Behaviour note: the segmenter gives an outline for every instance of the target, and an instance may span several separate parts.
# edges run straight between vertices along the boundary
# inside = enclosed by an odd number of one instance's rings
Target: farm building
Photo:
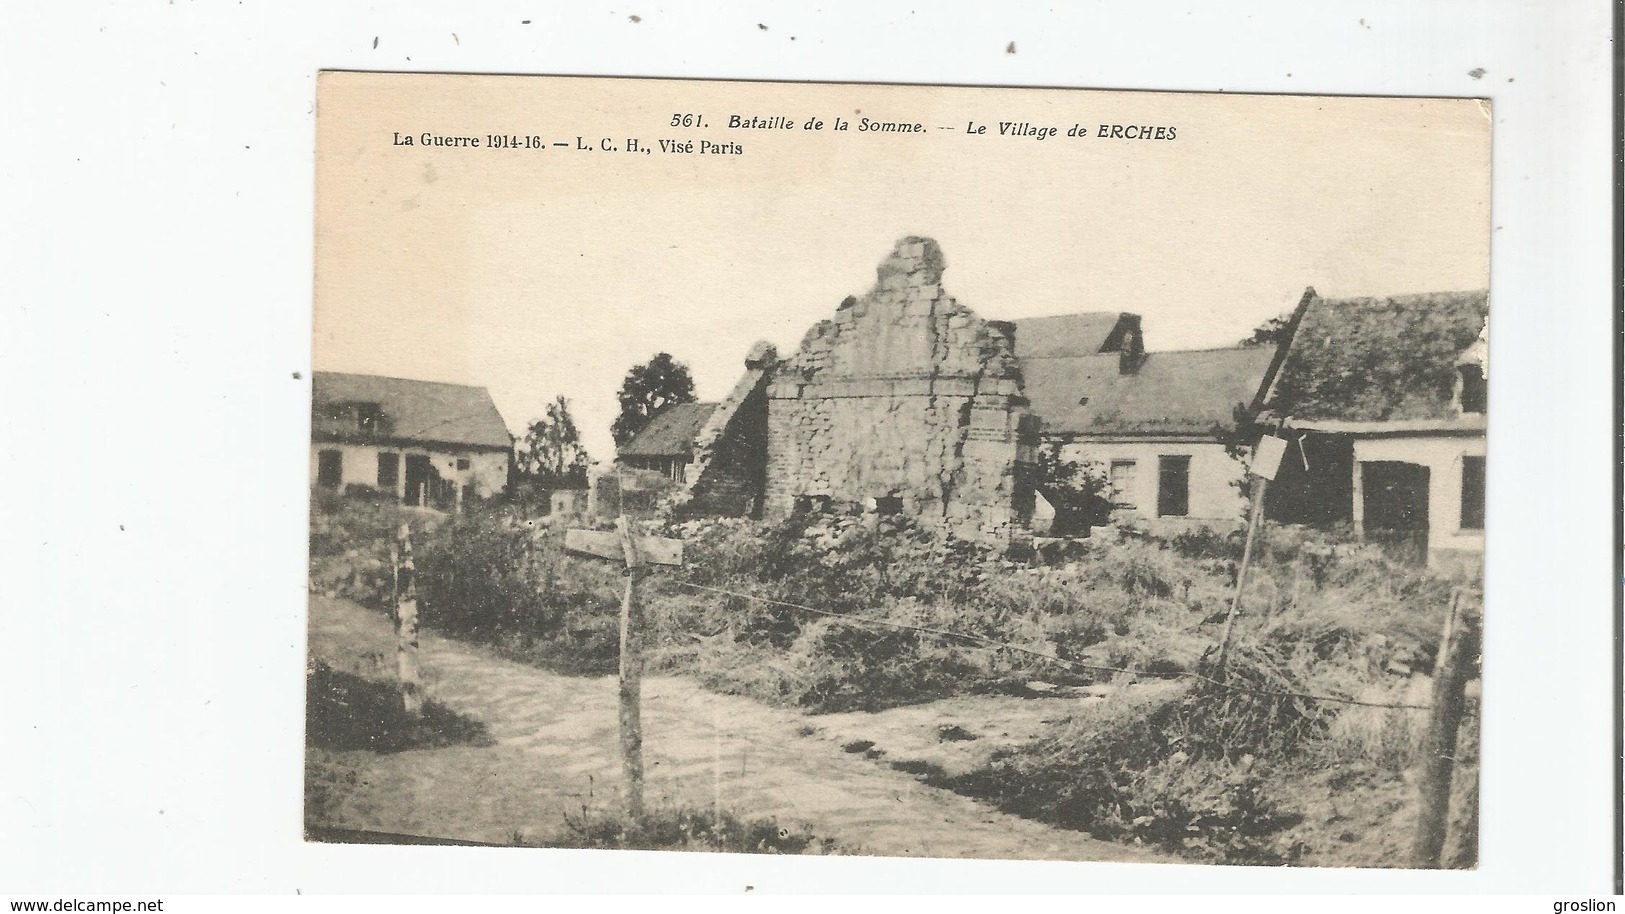
[[[506,485],[512,451],[511,437],[486,388],[379,376],[319,371],[313,374],[310,476],[312,487],[341,491],[357,487],[391,494],[403,503],[453,509],[474,498],[487,498],[500,493]]]
[[[648,425],[617,451],[617,462],[629,468],[656,472],[677,483],[686,483],[688,466],[693,461],[696,436],[719,404],[713,402],[693,402],[669,405],[651,417]]]
[[[1382,544],[1396,555],[1432,565],[1478,565],[1482,560],[1485,521],[1488,293],[1484,291],[1457,291],[1378,298],[1324,299],[1310,290],[1293,318],[1281,368],[1265,398],[1265,423],[1281,421],[1288,436],[1297,439],[1269,493],[1266,516],[1276,520],[1320,524],[1348,522],[1362,539]]]

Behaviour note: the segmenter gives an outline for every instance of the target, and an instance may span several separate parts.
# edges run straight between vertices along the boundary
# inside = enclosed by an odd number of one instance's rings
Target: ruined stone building
[[[874,288],[840,303],[834,317],[812,326],[795,353],[782,357],[767,343],[756,346],[734,391],[712,410],[694,440],[684,477],[692,495],[687,509],[784,517],[801,505],[863,503],[871,510],[910,515],[969,539],[1008,545],[1023,536],[1034,504],[1032,472],[1038,430],[1022,391],[1011,323],[983,320],[943,288],[944,257],[934,240],[906,237],[880,265]],[[648,448],[640,434],[625,450],[636,461]]]
[[[1223,439],[1239,408],[1255,405],[1271,365],[1270,349],[1147,354],[1137,314],[1080,314],[1009,322],[985,319],[955,299],[943,286],[944,254],[933,240],[909,236],[880,263],[873,289],[840,302],[833,317],[811,327],[794,353],[782,355],[761,343],[747,357],[746,372],[726,399],[658,417],[621,452],[622,465],[656,468],[688,489],[688,511],[784,517],[803,505],[863,505],[867,510],[911,516],[961,538],[1010,547],[1030,537],[1035,510],[1043,507],[1036,480],[1037,450],[1048,442],[1070,459],[1097,460],[1112,467],[1121,509],[1130,514],[1187,522],[1234,523],[1240,519],[1235,482],[1243,466],[1226,454]]]

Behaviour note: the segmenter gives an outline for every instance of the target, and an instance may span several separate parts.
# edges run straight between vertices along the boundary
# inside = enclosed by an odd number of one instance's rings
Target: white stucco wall
[[[442,478],[455,480],[460,487],[472,483],[479,497],[488,498],[500,493],[507,484],[508,458],[506,452],[467,452],[409,447],[403,448],[333,443],[312,443],[310,450],[309,480],[312,487],[317,483],[320,451],[337,450],[342,454],[342,486],[353,484],[378,487],[378,455],[381,451],[400,454],[394,494],[404,498],[406,473],[405,462],[408,455],[426,455]],[[468,459],[470,464],[467,470],[457,470],[457,459]]]
[[[1485,439],[1473,436],[1407,436],[1403,437],[1357,439],[1354,443],[1355,474],[1357,479],[1362,462],[1393,461],[1420,465],[1429,468],[1428,503],[1430,564],[1437,560],[1440,552],[1456,551],[1482,553],[1484,549],[1484,530],[1463,530],[1460,525],[1462,500],[1462,458],[1466,456],[1485,456]]]
[[[1135,461],[1135,470],[1131,482],[1121,494],[1120,501],[1127,503],[1138,520],[1159,533],[1200,526],[1220,529],[1242,525],[1247,505],[1237,486],[1244,472],[1242,463],[1228,456],[1222,444],[1208,442],[1115,441],[1111,442],[1081,441],[1064,445],[1061,450],[1062,460],[1098,463],[1103,472],[1108,472],[1112,461]],[[1190,458],[1188,515],[1182,517],[1158,518],[1159,459],[1163,456],[1186,456]]]

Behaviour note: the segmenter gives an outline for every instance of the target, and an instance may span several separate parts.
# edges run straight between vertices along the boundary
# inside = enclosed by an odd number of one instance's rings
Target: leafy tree
[[[569,486],[574,487],[585,485],[590,458],[580,441],[579,433],[570,411],[569,402],[564,396],[559,396],[546,407],[545,417],[532,422],[520,442],[516,458],[519,474],[547,487]]]
[[[662,352],[655,355],[649,362],[633,367],[624,380],[618,396],[621,411],[612,426],[612,436],[617,446],[624,445],[646,426],[653,415],[666,406],[695,401],[694,385],[687,366],[674,360],[668,353]]]
[[[1250,336],[1239,341],[1238,345],[1245,348],[1252,348],[1276,345],[1286,337],[1292,314],[1286,313],[1269,319],[1255,329]]]

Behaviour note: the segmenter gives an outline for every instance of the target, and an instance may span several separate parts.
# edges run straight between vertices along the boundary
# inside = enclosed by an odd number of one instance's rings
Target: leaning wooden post
[[[418,609],[410,524],[402,523],[397,534],[395,579],[396,585],[394,619],[396,632],[399,687],[404,711],[410,716],[419,717],[422,713],[422,698],[418,678]]]
[[[1222,676],[1226,664],[1235,621],[1239,614],[1256,537],[1262,523],[1268,484],[1275,476],[1285,449],[1285,441],[1280,438],[1266,435],[1259,440],[1250,469],[1253,479],[1252,502],[1244,548],[1232,602],[1226,617],[1217,657],[1216,674]]]
[[[641,712],[641,683],[643,668],[641,644],[644,626],[637,588],[643,565],[636,540],[624,513],[616,523],[626,567],[626,580],[620,618],[619,733],[624,778],[626,783],[626,806],[628,815],[633,818],[641,817],[644,811]]]
[[[1479,651],[1480,621],[1476,615],[1461,611],[1462,591],[1458,587],[1452,594],[1435,666],[1430,717],[1423,745],[1422,771],[1419,780],[1420,807],[1412,862],[1417,867],[1434,868],[1439,866],[1449,822],[1449,803],[1458,733],[1465,707],[1465,685],[1471,677],[1473,663]]]

